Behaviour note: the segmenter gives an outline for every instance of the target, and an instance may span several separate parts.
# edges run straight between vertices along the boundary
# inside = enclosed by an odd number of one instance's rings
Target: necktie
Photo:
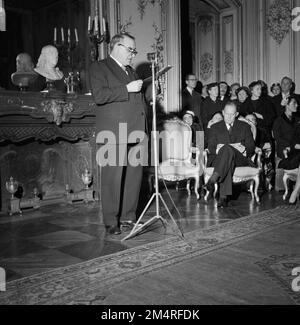
[[[228,131],[230,135],[231,135],[233,127],[232,123],[231,125],[230,123]]]
[[[127,75],[128,75],[128,67],[126,66],[122,66],[122,68]]]

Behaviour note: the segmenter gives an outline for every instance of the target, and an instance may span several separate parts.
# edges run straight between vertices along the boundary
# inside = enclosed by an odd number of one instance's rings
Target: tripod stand
[[[156,106],[156,86],[157,80],[155,72],[155,67],[157,63],[157,58],[156,54],[151,53],[147,56],[150,56],[151,63],[152,77],[152,98],[153,120],[153,133],[154,150],[155,184],[155,192],[152,196],[144,210],[129,235],[128,235],[121,241],[124,241],[133,237],[145,229],[149,225],[158,220],[162,222],[165,228],[168,223],[160,214],[160,201],[162,202],[171,219],[180,232],[181,238],[184,238],[183,232],[181,230],[178,226],[169,209],[162,196],[159,191],[159,186],[158,167],[159,163],[158,154],[157,129]],[[145,224],[140,224],[141,221],[154,199],[156,203],[156,215],[149,220]]]

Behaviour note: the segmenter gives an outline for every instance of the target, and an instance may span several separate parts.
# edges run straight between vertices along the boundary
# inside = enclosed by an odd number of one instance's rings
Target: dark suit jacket
[[[193,91],[192,96],[190,93],[187,89],[186,87],[182,92],[182,106],[183,110],[189,110],[193,111],[198,119],[197,124],[198,122],[201,126],[202,124],[203,117],[202,114],[202,96],[197,91]]]
[[[208,147],[210,155],[210,160],[213,160],[215,155],[216,155],[216,151],[218,144],[228,144],[241,143],[246,149],[247,157],[250,158],[253,156],[255,149],[255,145],[252,133],[250,127],[247,123],[237,120],[235,120],[232,131],[230,135],[224,121],[214,124],[211,128],[209,134],[208,143]]]
[[[273,97],[272,100],[273,103],[275,107],[276,111],[277,118],[278,117],[279,117],[284,113],[285,109],[285,107],[281,105],[282,99],[283,99],[282,94],[280,94],[278,95]],[[294,97],[295,97],[298,103],[299,106],[300,104],[300,95],[294,94],[290,95]],[[300,110],[298,106],[298,111],[296,115],[299,116],[300,116]]]
[[[252,112],[261,114],[263,116],[263,120],[259,119],[260,118],[257,119],[258,127],[264,128],[265,129],[269,131],[271,131],[274,121],[276,118],[276,110],[274,105],[272,101],[267,97],[262,97],[257,100],[253,102],[250,98],[250,103],[252,107]]]
[[[290,121],[285,114],[284,112],[281,116],[276,119],[273,126],[273,130],[274,136],[276,143],[276,152],[278,157],[284,158],[283,150],[289,147],[293,148],[298,140],[300,143],[300,118],[294,117]]]
[[[138,79],[138,78],[134,70],[130,68],[128,76],[126,72],[110,57],[99,62],[94,62],[90,68],[90,80],[92,92],[96,105],[97,103],[96,114],[96,132],[105,131],[105,130],[113,132],[115,134],[117,143],[127,143],[127,139],[121,135],[119,137],[119,127],[120,123],[127,123],[127,129],[128,137],[132,131],[145,131],[145,112],[146,108],[144,99],[142,93],[128,93],[126,86],[130,82]],[[132,143],[137,141],[128,141]]]
[[[207,97],[206,97],[203,103],[203,109],[202,107],[203,113],[203,123],[205,127],[205,129],[208,123],[216,112],[221,112],[222,110],[222,103],[221,103],[218,98],[215,103],[209,96]]]
[[[237,109],[240,115],[244,117],[246,117],[246,115],[254,113],[253,112],[253,108],[250,97],[245,100],[246,101],[242,103],[237,100]]]

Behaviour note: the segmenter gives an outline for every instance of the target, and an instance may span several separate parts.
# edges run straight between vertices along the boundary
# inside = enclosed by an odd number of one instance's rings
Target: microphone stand
[[[162,202],[171,219],[180,233],[180,237],[184,240],[184,235],[182,231],[177,224],[170,211],[162,196],[159,191],[159,183],[158,170],[159,166],[158,151],[157,127],[156,106],[156,91],[157,83],[155,71],[156,66],[157,62],[157,54],[155,53],[148,54],[148,58],[151,62],[152,78],[152,95],[153,123],[153,132],[152,130],[154,146],[155,182],[155,192],[152,196],[144,210],[129,235],[121,240],[124,241],[133,237],[142,231],[151,224],[156,221],[160,220],[165,228],[168,223],[160,214],[160,201]],[[156,204],[156,215],[146,222],[140,225],[140,223],[154,199]]]

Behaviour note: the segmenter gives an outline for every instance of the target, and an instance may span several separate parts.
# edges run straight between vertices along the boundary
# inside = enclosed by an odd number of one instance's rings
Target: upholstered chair
[[[200,176],[202,176],[203,172],[200,162],[200,149],[192,146],[192,131],[190,126],[178,118],[174,118],[164,122],[163,129],[159,134],[161,154],[161,161],[158,167],[158,175],[159,179],[171,182],[176,182],[178,190],[178,182],[185,180],[187,180],[187,189],[189,196],[191,194],[190,184],[192,179],[195,182],[194,189],[197,199],[201,198],[198,192],[200,181]],[[150,167],[148,170],[148,180],[150,188],[153,189],[154,167]]]
[[[260,174],[262,170],[262,166],[261,159],[262,153],[261,149],[257,148],[255,154],[252,158],[253,162],[256,162],[257,167],[236,167],[233,177],[233,182],[234,184],[246,182],[251,182],[250,187],[250,191],[252,198],[256,200],[257,204],[261,201],[258,194],[258,190],[260,182]],[[206,184],[212,175],[214,171],[214,167],[207,167],[208,157],[208,150],[206,149],[203,156],[204,181]],[[216,182],[215,186],[214,197],[216,197],[218,190],[218,185]],[[207,192],[204,198],[206,202],[210,193]]]

